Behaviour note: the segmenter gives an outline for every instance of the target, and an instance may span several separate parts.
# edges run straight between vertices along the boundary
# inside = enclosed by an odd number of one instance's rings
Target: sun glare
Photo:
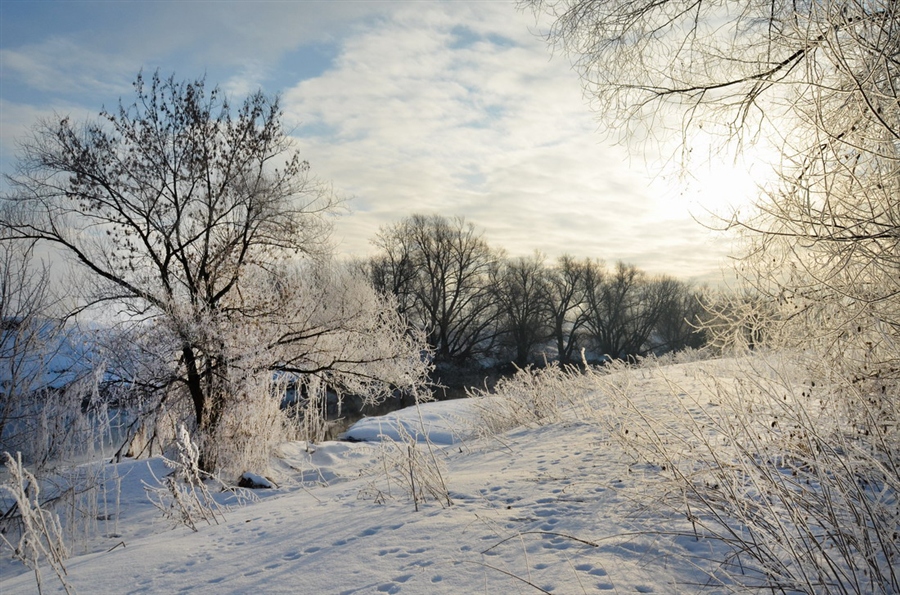
[[[711,151],[707,145],[705,153],[696,152],[685,162],[673,159],[662,168],[652,185],[658,190],[659,206],[665,216],[683,216],[686,209],[695,218],[703,223],[718,218],[729,218],[736,212],[746,212],[777,178],[773,166],[774,152],[758,147],[745,148],[736,156],[734,151]]]
[[[696,201],[698,205],[715,214],[725,215],[736,210],[741,210],[753,203],[765,186],[768,170],[762,163],[719,163],[697,168],[693,171],[684,191],[686,195]]]

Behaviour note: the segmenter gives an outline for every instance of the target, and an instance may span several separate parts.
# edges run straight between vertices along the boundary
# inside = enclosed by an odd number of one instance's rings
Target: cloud
[[[337,224],[342,251],[358,255],[366,252],[378,228],[415,212],[462,215],[486,231],[487,240],[517,256],[537,249],[553,257],[564,253],[632,262],[649,270],[689,276],[708,273],[718,258],[715,250],[695,250],[709,234],[690,219],[687,209],[673,219],[673,207],[656,196],[645,169],[630,163],[624,148],[605,144],[597,133],[597,122],[583,100],[578,78],[563,59],[551,59],[542,41],[528,33],[528,18],[498,5],[415,4],[364,26],[342,44],[329,71],[297,84],[283,93],[287,116],[296,126],[301,150],[319,174],[332,180],[337,191],[351,197],[356,212]]]
[[[296,75],[298,68],[279,69],[279,60],[298,51],[317,62],[299,70],[304,75],[321,72],[329,65],[329,51],[304,51],[313,45],[326,48],[352,29],[353,22],[384,10],[385,5],[377,3],[291,2],[105,2],[75,1],[71,2],[0,2],[0,118],[3,126],[0,136],[0,166],[4,172],[10,171],[16,143],[40,117],[52,115],[56,111],[95,117],[102,107],[114,108],[121,96],[127,101],[132,97],[131,83],[140,70],[190,79],[206,75],[208,81],[239,97],[261,88],[271,93],[285,86],[280,78],[284,71]]]
[[[13,84],[32,91],[50,92],[57,96],[74,93],[106,98],[128,92],[128,86],[139,69],[173,72],[181,78],[193,78],[207,73],[224,87],[239,92],[268,83],[279,76],[278,62],[286,53],[311,44],[328,43],[351,31],[354,22],[384,11],[391,3],[367,2],[212,2],[187,0],[183,2],[123,2],[117,3],[81,1],[50,3],[0,3],[1,59],[5,95]]]
[[[22,46],[17,48],[0,50],[0,62],[2,66],[2,77],[11,83],[23,85],[33,90],[49,93],[57,97],[70,94],[106,96],[127,91],[129,82],[136,72],[133,62],[124,57],[112,56],[94,51],[65,38],[53,37],[39,43]]]
[[[28,139],[34,126],[39,122],[69,116],[74,120],[83,121],[96,119],[97,111],[86,110],[80,106],[58,102],[46,107],[39,107],[27,104],[23,104],[0,99],[0,163],[12,163],[18,151],[18,144]],[[3,168],[4,173],[8,173],[7,167]]]

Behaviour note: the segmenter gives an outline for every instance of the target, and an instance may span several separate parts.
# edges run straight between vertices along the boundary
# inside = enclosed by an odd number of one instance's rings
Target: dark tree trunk
[[[199,429],[203,424],[206,401],[193,347],[189,345],[185,345],[182,349],[187,375],[186,379],[189,392],[194,408],[197,426]]]
[[[214,442],[213,437],[217,420],[213,419],[208,410],[207,394],[204,390],[201,374],[198,367],[196,355],[194,349],[191,345],[185,344],[182,349],[186,370],[186,380],[190,397],[194,408],[200,453],[199,464],[201,470],[210,473],[215,472],[216,459],[215,454],[211,449]]]

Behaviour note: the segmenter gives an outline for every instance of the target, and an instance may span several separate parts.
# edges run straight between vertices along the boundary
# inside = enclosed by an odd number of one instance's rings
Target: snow
[[[218,523],[200,524],[197,533],[165,520],[149,502],[143,488],[168,472],[160,459],[124,462],[104,469],[105,477],[122,485],[114,525],[68,544],[75,555],[66,562],[69,583],[82,594],[195,593],[199,594],[292,593],[356,595],[387,593],[432,594],[489,593],[692,593],[708,580],[704,561],[722,558],[714,544],[679,535],[668,538],[639,531],[649,521],[675,535],[688,521],[663,508],[646,505],[660,469],[628,455],[601,425],[578,414],[549,424],[520,427],[498,436],[478,437],[478,410],[491,406],[491,399],[468,399],[427,404],[380,418],[365,418],[346,433],[360,442],[290,443],[282,445],[268,470],[256,470],[275,481],[273,489],[253,490],[254,500],[241,504],[230,493],[216,496],[230,507],[218,517]],[[424,436],[429,435],[453,505],[432,499],[419,503],[419,512],[399,481],[386,481],[386,470],[400,450],[385,449],[380,440],[402,439],[404,433],[418,437],[418,449],[425,449]],[[671,384],[645,371],[627,371],[627,384],[641,393],[640,406],[648,411],[672,401]],[[36,593],[34,574],[5,556],[0,565],[0,594],[11,595]],[[48,567],[43,570],[43,593],[65,592]],[[685,390],[704,390],[691,374],[677,372]],[[601,413],[605,403],[599,394],[588,404]],[[106,504],[112,508],[113,490],[109,490]]]
[[[399,441],[412,436],[418,443],[427,440],[436,445],[448,446],[464,440],[468,437],[470,428],[477,418],[479,411],[469,399],[452,401],[423,403],[416,407],[411,407],[382,416],[363,418],[341,435],[340,439],[353,441],[376,442],[384,439]]]

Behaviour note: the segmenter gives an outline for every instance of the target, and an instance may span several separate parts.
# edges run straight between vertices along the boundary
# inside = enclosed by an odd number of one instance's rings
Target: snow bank
[[[425,403],[404,409],[382,416],[363,418],[338,437],[341,441],[374,442],[385,440],[401,441],[410,437],[419,442],[423,442],[427,439],[434,445],[449,446],[468,439],[471,435],[471,430],[479,413],[473,400],[468,399]]]

